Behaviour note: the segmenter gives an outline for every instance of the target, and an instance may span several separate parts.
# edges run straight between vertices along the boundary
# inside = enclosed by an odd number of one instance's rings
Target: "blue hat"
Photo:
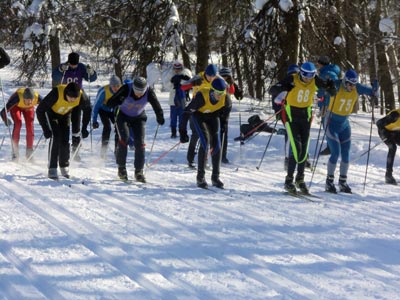
[[[357,84],[358,80],[358,75],[356,71],[352,69],[348,69],[350,70],[346,71],[344,78],[345,83],[347,83],[347,82],[353,85]]]
[[[309,62],[306,62],[302,64],[300,68],[300,74],[303,78],[307,78],[310,79],[315,77],[317,71],[315,66],[313,63]]]
[[[225,91],[227,86],[225,80],[219,77],[218,77],[214,79],[211,84],[212,89],[218,91],[218,92],[222,92]]]
[[[226,67],[222,67],[219,71],[220,76],[224,77],[227,76],[232,76],[232,73],[230,68]]]
[[[213,64],[209,64],[205,70],[205,74],[209,76],[216,76],[217,72],[217,66]]]
[[[112,75],[110,79],[109,84],[111,86],[119,86],[121,85],[121,81],[119,77],[116,75]]]

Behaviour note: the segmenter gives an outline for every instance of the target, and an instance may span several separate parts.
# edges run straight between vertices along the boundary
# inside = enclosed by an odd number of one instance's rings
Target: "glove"
[[[157,123],[160,125],[164,125],[165,121],[163,116],[161,115],[159,116],[157,116]]]
[[[89,135],[89,133],[87,129],[82,129],[81,133],[82,137],[83,138],[87,138]]]
[[[60,71],[63,72],[67,71],[67,70],[69,66],[69,64],[67,63],[63,63],[65,64],[61,64],[59,68]]]
[[[92,76],[94,74],[94,70],[89,64],[87,65],[86,66],[86,70],[89,76]]]
[[[233,78],[231,76],[227,76],[226,78],[226,82],[230,85],[234,84]]]
[[[201,77],[196,77],[198,78],[193,79],[192,83],[194,87],[195,86],[200,86],[202,84],[203,80]]]
[[[8,117],[5,123],[6,127],[8,127],[13,124],[12,120],[9,118]]]
[[[47,129],[45,130],[43,130],[43,136],[46,138],[44,139],[48,139],[52,137],[52,133],[51,130]]]
[[[276,133],[278,135],[285,135],[286,134],[286,130],[283,128],[279,128]]]
[[[97,121],[93,121],[95,122],[92,122],[92,128],[95,129],[99,128],[99,123]]]
[[[327,86],[326,90],[331,96],[335,96],[337,91],[336,90],[335,82],[333,80],[329,79],[326,82],[326,86]]]
[[[185,143],[189,142],[189,137],[187,133],[187,130],[185,129],[181,129],[179,130],[180,136],[180,141],[181,143]]]

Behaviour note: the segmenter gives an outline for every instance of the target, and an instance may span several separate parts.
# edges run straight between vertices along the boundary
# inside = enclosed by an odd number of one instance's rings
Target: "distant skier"
[[[107,106],[107,103],[112,96],[118,91],[121,86],[121,81],[119,77],[115,75],[112,75],[109,81],[109,84],[102,87],[98,90],[95,103],[92,114],[92,123],[93,129],[99,128],[99,124],[97,118],[99,115],[103,125],[102,137],[101,152],[101,159],[106,157],[112,126],[115,122],[114,112],[113,108]],[[115,135],[115,140],[114,151],[116,150],[117,140],[118,140],[116,132]]]
[[[400,109],[396,109],[391,111],[384,117],[378,120],[376,123],[378,130],[379,135],[383,142],[388,146],[388,150],[386,166],[385,182],[388,184],[397,185],[397,181],[393,176],[393,169],[394,161],[397,149],[397,146],[400,146]]]
[[[52,79],[55,84],[67,84],[71,82],[77,83],[82,90],[86,97],[88,97],[83,89],[83,80],[90,82],[97,80],[97,73],[90,64],[85,65],[80,62],[80,55],[75,52],[71,52],[68,56],[67,62],[61,64],[52,70]],[[80,161],[80,156],[78,152],[79,150],[81,139],[81,130],[80,126],[81,112],[72,115],[72,150],[75,154],[74,160]]]
[[[199,90],[192,101],[188,104],[185,110],[182,125],[180,128],[180,141],[183,143],[189,142],[189,138],[187,134],[187,123],[191,115],[193,115],[193,122],[198,131],[200,141],[200,145],[198,157],[197,186],[201,188],[207,188],[208,185],[205,179],[205,166],[208,153],[211,152],[212,170],[212,175],[211,177],[212,185],[222,189],[224,185],[220,178],[220,167],[221,143],[219,138],[220,122],[220,117],[221,111],[230,106],[230,96],[226,92],[227,83],[222,78],[218,77],[211,82],[211,88],[205,87]]]
[[[338,183],[341,192],[347,193],[351,193],[351,189],[347,183],[347,176],[349,165],[351,141],[351,129],[348,117],[352,112],[354,106],[358,99],[358,96],[364,94],[374,96],[376,92],[377,87],[374,89],[370,87],[363,85],[358,82],[358,75],[355,70],[349,69],[342,80],[336,80],[335,84],[337,92],[335,96],[330,97],[328,104],[327,111],[324,118],[324,127],[326,131],[326,137],[329,148],[331,152],[327,165],[327,176],[325,190],[331,193],[336,193],[336,188],[334,184],[334,175],[339,155],[341,156],[341,160],[339,174],[340,174]]]
[[[26,158],[30,158],[33,152],[34,132],[34,126],[35,108],[42,99],[38,92],[35,91],[31,88],[27,87],[28,88],[20,88],[12,94],[6,104],[6,108],[3,108],[0,114],[7,127],[13,123],[14,123],[12,134],[12,159],[16,161],[19,159],[19,147],[20,133],[22,125],[22,116],[24,117],[26,129]],[[7,113],[9,110],[12,121],[7,118]]]
[[[289,138],[291,147],[290,147],[288,168],[284,188],[290,193],[297,194],[296,186],[300,189],[301,193],[308,194],[308,189],[304,181],[304,171],[305,163],[307,159],[311,124],[312,118],[312,108],[314,96],[318,87],[326,88],[329,93],[335,94],[334,82],[330,81],[326,82],[316,75],[317,71],[313,63],[309,62],[304,62],[300,68],[300,72],[290,75],[272,87],[274,90],[274,95],[284,91],[288,92],[286,98],[280,105],[283,105],[282,120],[284,122]],[[296,187],[293,183],[295,169],[297,164],[297,174],[295,179]]]
[[[71,82],[66,85],[59,85],[51,90],[49,94],[42,100],[38,106],[36,111],[38,120],[43,130],[43,134],[46,139],[50,138],[49,149],[48,177],[52,179],[58,179],[57,167],[60,166],[61,175],[65,177],[69,177],[70,146],[69,142],[71,119],[78,123],[79,119],[71,117],[78,112],[83,111],[82,122],[82,137],[86,138],[89,134],[87,127],[90,121],[91,111],[91,106],[89,100],[76,83]]]

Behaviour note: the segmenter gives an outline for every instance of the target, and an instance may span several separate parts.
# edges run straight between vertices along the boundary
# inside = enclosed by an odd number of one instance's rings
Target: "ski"
[[[287,191],[283,192],[284,195],[288,195],[293,197],[306,200],[306,201],[320,203],[322,199],[322,198],[316,195],[311,194],[295,193],[291,193]]]

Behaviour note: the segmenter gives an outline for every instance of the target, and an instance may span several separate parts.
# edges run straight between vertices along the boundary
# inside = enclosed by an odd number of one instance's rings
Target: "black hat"
[[[78,53],[74,52],[73,52],[68,55],[68,63],[72,65],[77,65],[79,63],[79,59],[80,57]]]
[[[65,88],[65,95],[67,95],[71,97],[75,98],[79,97],[80,93],[81,90],[79,85],[78,84],[74,82],[70,82]]]
[[[23,99],[34,99],[34,92],[32,88],[26,88],[23,93]]]
[[[138,94],[144,94],[147,88],[147,82],[145,78],[143,77],[136,77],[133,82],[133,88],[134,92]]]
[[[319,57],[317,62],[322,65],[328,65],[330,62],[330,60],[328,56],[321,56]]]

